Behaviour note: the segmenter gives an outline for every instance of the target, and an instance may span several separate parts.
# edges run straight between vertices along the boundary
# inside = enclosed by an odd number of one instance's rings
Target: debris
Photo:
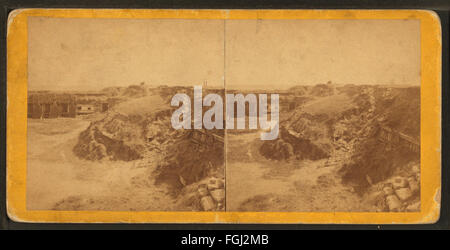
[[[408,186],[408,183],[406,179],[402,177],[396,177],[393,182],[392,184],[393,184],[394,189],[404,188]]]
[[[206,196],[201,199],[201,205],[203,210],[206,211],[212,211],[214,210],[216,206],[211,196]]]
[[[203,197],[203,196],[207,196],[209,193],[205,184],[201,184],[203,185],[199,185],[198,189],[198,193]]]
[[[179,179],[180,183],[184,186],[186,186],[186,182],[184,178],[180,175],[179,174]]]
[[[412,176],[408,178],[408,180],[409,186],[412,192],[415,193],[419,191],[420,189],[420,185],[419,180],[418,182],[414,176]]]
[[[420,173],[420,164],[416,164],[412,166],[412,171],[415,173]]]
[[[394,194],[394,190],[393,190],[392,186],[386,186],[383,188],[383,193],[384,191],[385,195],[390,195]]]
[[[390,211],[398,211],[402,205],[402,204],[396,195],[390,195],[386,197],[386,202]]]
[[[369,193],[366,200],[369,205],[377,207],[380,210],[378,211],[383,211],[387,210],[386,202],[385,199],[385,195],[384,191],[377,191]]]
[[[216,190],[212,190],[210,193],[212,197],[216,202],[221,203],[225,198],[225,190],[223,189],[214,189]]]
[[[412,193],[410,189],[408,188],[400,188],[395,191],[396,195],[403,201],[409,199],[412,195]]]
[[[208,183],[208,190],[212,190],[219,189],[224,187],[224,182],[222,180],[214,178],[211,178]]]

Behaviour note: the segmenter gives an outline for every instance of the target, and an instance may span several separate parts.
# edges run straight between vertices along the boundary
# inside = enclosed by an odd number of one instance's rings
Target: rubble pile
[[[169,109],[150,114],[146,118],[142,124],[143,128],[143,132],[147,145],[152,145],[152,148],[156,148],[169,140],[172,140],[177,138],[186,133],[182,130],[174,130],[171,126],[167,125],[170,124],[170,117],[171,113]]]
[[[201,207],[203,211],[223,211],[225,207],[224,205],[225,201],[225,197],[224,180],[222,179],[210,178],[207,184],[202,184],[198,185],[197,191],[200,197],[200,201]]]
[[[140,159],[141,155],[144,150],[144,146],[137,144],[127,144],[122,140],[118,140],[113,138],[106,135],[98,128],[96,124],[91,124],[86,130],[80,133],[79,137],[78,142],[73,149],[74,154],[79,157],[84,159],[93,161],[100,160],[104,158],[108,158],[111,160],[117,160],[130,161]]]
[[[207,177],[198,182],[185,186],[181,192],[178,196],[177,205],[178,210],[199,211],[224,211],[225,207],[225,180],[223,176],[221,177],[211,176],[213,177]]]
[[[73,150],[76,155],[83,159],[95,161],[104,159],[130,161],[141,159],[147,150],[157,150],[161,151],[163,144],[174,139],[176,132],[170,125],[170,109],[163,109],[150,114],[126,114],[113,110],[109,110],[101,119],[92,121],[89,127],[79,135],[78,141]]]
[[[140,123],[143,117],[137,116],[127,116],[122,114],[110,112],[104,119],[94,123],[94,125],[106,134],[108,134],[113,138],[117,140],[122,140],[122,141],[142,144],[142,129]]]
[[[364,197],[363,201],[375,207],[377,212],[416,212],[420,211],[420,175],[419,170],[420,168],[418,164],[413,164],[413,172],[409,172],[408,176],[404,173],[401,175],[395,175],[387,180],[382,182],[378,183],[368,190],[367,194]]]
[[[281,125],[278,139],[273,141],[266,141],[261,144],[259,151],[265,158],[279,161],[295,159],[300,160],[318,160],[326,158],[325,167],[336,167],[337,173],[343,184],[351,187],[351,191],[372,201],[372,205],[383,211],[413,211],[419,204],[420,177],[407,169],[411,162],[420,162],[420,154],[404,140],[395,140],[393,136],[389,136],[388,140],[381,138],[382,128],[387,128],[418,141],[420,136],[420,87],[405,87],[407,88],[368,85],[348,85],[336,87],[331,84],[323,84],[308,88],[291,88],[292,92],[312,99],[303,105],[298,106],[290,113],[285,115],[286,119]],[[330,113],[331,106],[339,106]]]
[[[306,138],[313,141],[320,141],[328,136],[328,128],[325,122],[328,117],[325,115],[311,115],[307,113],[299,115],[298,119],[291,121],[289,128],[293,131],[300,137]]]
[[[352,185],[358,193],[362,194],[373,185],[381,182],[395,175],[400,171],[404,171],[404,168],[411,162],[419,162],[419,155],[407,149],[406,147],[398,146],[394,148],[389,148],[377,139],[377,133],[367,139],[356,143],[350,162],[340,169],[342,176],[343,183]]]
[[[164,150],[167,152],[156,170],[156,181],[159,183],[164,183],[168,184],[178,192],[185,186],[198,182],[207,177],[212,176],[216,173],[223,173],[224,169],[224,146],[223,142],[215,142],[214,144],[207,147],[204,145],[200,145],[190,140],[190,133],[193,131],[189,131],[179,136],[179,139],[168,145],[168,147]]]

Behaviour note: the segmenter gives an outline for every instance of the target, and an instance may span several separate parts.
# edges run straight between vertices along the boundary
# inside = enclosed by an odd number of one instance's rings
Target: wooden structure
[[[397,131],[385,126],[380,126],[380,130],[379,139],[383,142],[388,143],[392,145],[403,145],[407,147],[410,150],[414,152],[419,153],[420,151],[420,142],[419,142],[410,136],[407,135],[401,132]]]
[[[77,115],[83,115],[90,114],[95,112],[97,108],[96,107],[94,104],[77,104]]]
[[[45,118],[68,117],[76,117],[76,100],[75,96],[68,94],[37,93],[28,96],[28,108],[27,112],[29,118],[35,118],[40,119]]]
[[[214,147],[217,145],[223,145],[224,143],[224,138],[212,132],[205,129],[193,129],[189,135],[190,140],[196,144],[199,149],[203,148],[207,148]]]

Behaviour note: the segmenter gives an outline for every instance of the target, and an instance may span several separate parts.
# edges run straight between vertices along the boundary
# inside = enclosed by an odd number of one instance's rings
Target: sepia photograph
[[[341,212],[421,212],[421,65],[420,22],[416,20],[299,20],[140,19],[28,17],[28,59],[26,208],[30,210],[89,211]]]
[[[171,105],[172,96],[183,92],[193,97],[193,85],[203,86],[204,95],[211,93],[224,94],[223,76],[224,64],[223,55],[223,20],[134,20],[112,19],[80,19],[33,17],[29,19],[28,98],[27,165],[27,208],[31,210],[104,210],[131,211],[225,211],[225,175],[224,130],[190,129],[174,129],[171,124],[171,117],[176,108]]]
[[[414,212],[420,210],[420,26],[417,20],[231,20],[226,22],[226,92],[241,91],[248,93],[279,93],[279,134],[277,139],[262,141],[254,131],[227,130],[227,194],[227,211],[347,212]]]

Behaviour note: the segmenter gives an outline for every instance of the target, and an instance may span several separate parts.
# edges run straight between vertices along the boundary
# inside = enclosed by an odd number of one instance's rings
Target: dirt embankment
[[[100,160],[108,156],[112,160],[117,160],[130,161],[135,160],[141,158],[141,154],[142,148],[136,145],[128,145],[122,140],[117,140],[107,136],[101,132],[95,124],[91,124],[86,130],[80,133],[78,142],[74,147],[73,151],[78,157],[83,158],[89,160]]]
[[[192,131],[188,131],[183,134],[182,138],[167,148],[167,152],[169,152],[157,169],[158,174],[156,181],[168,183],[175,188],[180,189],[184,186],[197,182],[208,176],[224,177],[224,146],[223,142],[217,141],[209,145],[198,143],[192,140],[191,141]]]
[[[381,127],[387,127],[395,131],[400,132],[414,139],[419,143],[420,133],[420,88],[400,88],[391,90],[381,89],[376,89],[373,93],[375,100],[373,111],[373,115],[376,119],[371,120],[366,124],[367,130],[364,134],[360,133],[359,139],[355,146],[354,154],[350,163],[342,168],[343,182],[355,185],[357,191],[361,193],[368,189],[374,184],[382,182],[396,174],[400,171],[404,175],[413,175],[415,174],[404,166],[420,164],[420,154],[411,150],[408,146],[406,140],[392,141],[393,142],[380,140],[381,134]]]
[[[297,137],[289,133],[286,129],[282,128],[280,131],[279,138],[275,140],[271,141],[267,141],[263,142],[260,148],[260,154],[268,159],[277,160],[288,160],[294,158],[297,160],[318,160],[323,159],[329,157],[329,146],[327,145],[315,144],[312,139],[306,138]]]
[[[160,96],[156,95],[146,96],[139,95],[121,101],[105,114],[103,119],[92,121],[89,127],[80,134],[78,142],[74,149],[74,154],[81,158],[94,161],[104,159],[130,161],[142,159],[147,150],[146,145],[150,139],[157,137],[157,142],[162,143],[170,139],[169,132],[173,132],[170,122],[171,107],[164,105]],[[142,89],[142,86],[133,86],[122,90],[121,95],[123,97],[138,89]]]
[[[104,118],[98,121],[93,121],[88,128],[79,134],[78,142],[73,149],[74,154],[80,158],[94,161],[106,158],[112,160],[130,161],[142,158],[143,151],[145,150],[141,136],[142,134],[140,125],[131,118],[120,114],[116,114],[111,112]]]
[[[154,172],[154,180],[156,185],[167,185],[170,193],[176,200],[176,209],[187,211],[221,211],[225,209],[225,191],[224,186],[225,182],[224,145],[223,141],[216,141],[212,142],[207,140],[203,141],[194,140],[194,133],[199,133],[192,130],[188,131],[179,131],[176,139],[170,142],[164,150],[163,156],[160,161]],[[212,131],[208,131],[207,134],[212,134]]]
[[[176,130],[172,128],[170,119],[174,108],[164,101],[171,98],[163,98],[177,91],[192,93],[187,88],[174,89],[158,88],[140,92],[146,86],[142,84],[123,88],[110,88],[108,93],[117,98],[121,98],[119,103],[106,113],[103,119],[91,122],[90,126],[79,135],[78,141],[72,151],[80,158],[92,161],[100,161],[104,159],[112,161],[134,161],[135,165],[152,169],[147,178],[152,184],[167,187],[168,191],[178,204],[195,204],[184,208],[180,205],[179,209],[188,210],[216,210],[224,209],[224,187],[213,188],[209,185],[206,192],[199,192],[203,195],[195,195],[197,187],[206,182],[212,182],[211,177],[224,183],[224,131],[202,131],[207,133],[200,135],[200,141],[192,139],[194,130]],[[223,140],[210,140],[214,137],[206,134],[213,134]],[[187,196],[196,199],[194,203],[187,201]]]
[[[294,110],[290,113],[285,115],[287,119],[281,123],[279,139],[272,141],[268,141],[263,143],[260,151],[262,155],[268,159],[281,160],[288,160],[295,157],[298,160],[317,160],[330,157],[330,153],[334,147],[333,142],[334,138],[335,124],[344,117],[341,115],[351,110],[353,105],[352,98],[344,93],[337,91],[334,85],[330,84],[320,84],[304,90],[304,95],[296,97],[303,97],[308,100]],[[285,102],[282,98],[281,103]]]
[[[279,140],[264,142],[260,148],[260,153],[267,158],[275,160],[303,159],[316,160],[330,157],[330,153],[336,150],[344,150],[346,160],[339,172],[344,183],[352,185],[358,193],[362,194],[376,183],[380,183],[397,174],[400,168],[406,175],[415,173],[404,170],[404,166],[420,163],[420,154],[411,150],[402,140],[394,143],[380,141],[380,127],[386,127],[404,134],[419,141],[420,135],[420,88],[416,87],[404,88],[393,88],[377,86],[347,86],[338,88],[336,93],[325,91],[328,95],[324,95],[322,91],[315,93],[314,100],[306,104],[292,115],[285,126],[280,128]],[[324,113],[322,106],[330,106],[331,103],[336,107],[333,113]],[[319,86],[316,90],[322,90],[325,86]]]

